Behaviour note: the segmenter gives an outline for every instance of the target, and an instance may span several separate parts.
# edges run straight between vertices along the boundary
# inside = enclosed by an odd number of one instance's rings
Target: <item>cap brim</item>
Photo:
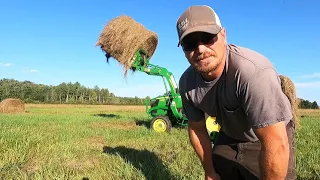
[[[202,26],[197,26],[189,29],[184,32],[181,36],[178,43],[178,48],[179,46],[180,45],[182,40],[183,40],[183,38],[192,33],[197,32],[204,32],[212,34],[218,34],[222,28],[220,26],[216,25],[206,25]]]

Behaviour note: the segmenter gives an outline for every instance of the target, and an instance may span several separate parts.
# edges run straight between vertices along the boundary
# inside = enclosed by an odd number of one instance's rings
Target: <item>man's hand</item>
[[[205,173],[205,180],[221,180],[220,176],[216,173],[209,174]]]
[[[255,132],[261,143],[260,161],[259,159],[260,166],[261,178],[263,180],[269,180],[274,179],[281,180],[285,179],[287,173],[289,158],[289,147],[287,134],[286,130],[286,126],[284,122],[280,122],[263,128],[256,129]]]

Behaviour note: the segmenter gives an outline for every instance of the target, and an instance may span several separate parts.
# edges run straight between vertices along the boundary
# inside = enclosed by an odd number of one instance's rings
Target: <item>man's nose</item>
[[[201,53],[205,52],[206,48],[207,48],[204,44],[198,43],[197,48],[196,48],[199,53]]]

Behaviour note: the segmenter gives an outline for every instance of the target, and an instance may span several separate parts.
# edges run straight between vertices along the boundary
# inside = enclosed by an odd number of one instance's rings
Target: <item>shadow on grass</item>
[[[95,114],[92,116],[97,116],[107,118],[120,118],[120,115],[112,114],[106,114],[102,113],[100,114]]]
[[[151,127],[150,123],[151,125],[151,120],[147,120],[135,118],[134,120],[137,126],[145,126],[146,128],[150,128]]]
[[[175,180],[176,178],[172,176],[167,168],[157,156],[153,153],[147,150],[138,150],[130,148],[127,148],[123,146],[115,147],[116,148],[104,146],[106,147],[103,147],[103,152],[107,154],[115,155],[119,155],[124,159],[132,164],[135,168],[139,170],[143,173],[147,180],[158,180],[156,179],[163,180]]]

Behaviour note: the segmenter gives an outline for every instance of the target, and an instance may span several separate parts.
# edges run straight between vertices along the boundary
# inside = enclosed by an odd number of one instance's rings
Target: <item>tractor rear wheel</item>
[[[172,127],[172,123],[171,122],[167,116],[157,116],[153,118],[151,122],[151,127],[157,132],[168,132],[170,131]]]

